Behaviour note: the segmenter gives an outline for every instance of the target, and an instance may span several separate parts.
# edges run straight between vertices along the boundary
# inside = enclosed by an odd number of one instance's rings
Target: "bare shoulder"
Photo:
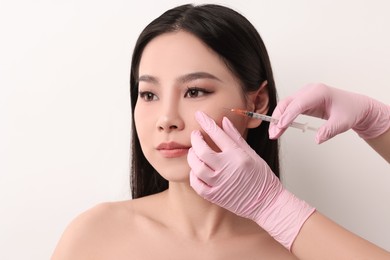
[[[239,218],[233,231],[207,242],[198,240],[192,236],[177,231],[176,221],[172,221],[172,212],[165,209],[166,205],[164,194],[157,194],[138,199],[126,201],[105,203],[99,204],[76,217],[68,226],[63,234],[51,259],[56,260],[87,260],[114,259],[118,260],[127,259],[238,259],[295,259],[292,255],[253,222]]]
[[[148,217],[148,212],[144,212],[144,207],[139,205],[152,203],[153,199],[144,199],[114,202],[108,202],[99,204],[77,216],[68,226],[65,230],[53,254],[51,260],[74,259],[110,259],[105,257],[106,254],[110,254],[121,247],[129,249],[129,245],[135,244],[137,236],[140,232],[140,222],[144,222]]]

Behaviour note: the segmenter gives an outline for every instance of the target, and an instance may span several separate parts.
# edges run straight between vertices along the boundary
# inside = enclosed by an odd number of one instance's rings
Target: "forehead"
[[[220,78],[223,78],[229,81],[239,82],[238,81],[228,67],[221,57],[198,38],[192,34],[184,31],[177,31],[163,34],[155,38],[147,44],[142,54],[139,67],[139,75],[146,74],[159,74],[168,75],[173,74],[177,75],[179,74],[184,75],[196,71],[204,71],[215,75]]]

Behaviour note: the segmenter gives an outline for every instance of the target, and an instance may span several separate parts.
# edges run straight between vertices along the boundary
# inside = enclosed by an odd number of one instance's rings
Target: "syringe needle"
[[[252,118],[256,118],[261,120],[271,122],[276,124],[279,120],[270,116],[253,112],[245,110],[239,109],[230,109],[230,111],[240,115]],[[289,127],[293,127],[299,129],[300,129],[304,132],[307,130],[315,131],[319,130],[317,128],[310,126],[309,127],[307,123],[291,122],[293,123],[290,123]]]

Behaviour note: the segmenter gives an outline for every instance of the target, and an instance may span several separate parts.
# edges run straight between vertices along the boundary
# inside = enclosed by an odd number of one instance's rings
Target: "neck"
[[[209,240],[218,236],[223,236],[236,231],[244,223],[250,224],[249,221],[237,216],[229,211],[209,202],[198,195],[188,184],[170,182],[168,190],[163,193],[166,198],[168,211],[173,225],[179,232],[183,232],[192,237],[202,240]]]

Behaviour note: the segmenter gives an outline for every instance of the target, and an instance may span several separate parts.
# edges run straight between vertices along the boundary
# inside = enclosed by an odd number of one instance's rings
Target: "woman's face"
[[[144,49],[139,66],[139,94],[134,113],[135,125],[143,153],[152,166],[166,179],[170,181],[188,181],[190,169],[186,159],[188,150],[191,146],[190,137],[191,132],[196,129],[201,129],[194,116],[195,112],[199,110],[204,112],[213,119],[221,126],[222,117],[227,116],[241,133],[245,134],[248,119],[231,113],[227,108],[246,108],[246,102],[239,82],[220,57],[197,38],[190,33],[179,31],[161,35],[152,40]],[[218,151],[217,147],[202,130],[206,141],[214,150]]]

